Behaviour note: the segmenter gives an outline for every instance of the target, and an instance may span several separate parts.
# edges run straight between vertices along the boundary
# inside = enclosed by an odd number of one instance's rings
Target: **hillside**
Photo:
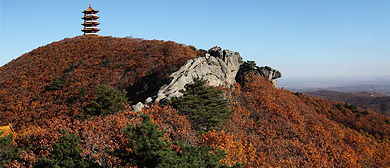
[[[380,113],[381,114],[388,116],[390,116],[390,96],[383,94],[372,92],[366,92],[348,93],[335,91],[323,90],[320,90],[316,91],[304,92],[304,94],[333,100],[342,102],[346,102],[357,106],[365,109]]]
[[[188,92],[183,92],[185,99],[174,99],[160,104],[156,102],[136,113],[130,106],[152,95],[161,86],[170,82],[167,78],[174,72],[184,67],[186,61],[200,56],[207,55],[206,51],[173,42],[124,38],[79,36],[74,38],[69,38],[40,47],[23,55],[0,68],[0,125],[11,124],[17,133],[15,139],[16,147],[23,149],[19,156],[10,160],[9,167],[27,167],[43,162],[41,158],[48,157],[54,160],[58,151],[54,146],[62,143],[61,133],[64,129],[77,138],[73,141],[80,149],[80,158],[101,167],[136,167],[142,157],[135,157],[133,152],[146,140],[150,144],[162,144],[163,148],[151,148],[153,152],[145,151],[149,154],[162,154],[166,160],[201,157],[218,158],[219,148],[227,153],[219,163],[231,166],[237,163],[243,163],[243,167],[387,167],[390,163],[390,118],[358,108],[328,100],[308,96],[276,88],[270,80],[257,73],[254,62],[244,63],[240,68],[240,72],[247,68],[248,73],[240,74],[243,80],[239,83],[233,83],[233,87],[208,87],[198,84],[186,85]],[[124,106],[118,110],[102,115],[87,114],[95,108],[112,109],[111,105],[122,99],[120,90],[127,91],[126,98],[130,100],[115,106]],[[153,132],[141,137],[134,133],[141,130],[156,131],[153,126],[140,124],[150,124],[145,116],[149,116],[162,132],[158,133]],[[193,107],[198,102],[210,110],[178,108],[181,106]],[[226,121],[214,116],[220,109],[227,115]],[[200,118],[196,115],[211,117],[216,124],[211,126],[208,119]],[[215,60],[212,54],[201,59]],[[214,61],[213,68],[224,65]],[[147,139],[161,134],[164,138]],[[212,151],[206,151],[205,145],[210,146]],[[186,110],[194,112],[190,114],[182,111]],[[106,102],[110,102],[109,106],[104,106]],[[133,143],[138,138],[143,140]],[[195,98],[195,93],[201,95]],[[202,114],[195,113],[202,110]],[[190,155],[195,151],[196,155]]]
[[[0,68],[0,86],[1,92],[0,103],[1,119],[2,123],[14,123],[18,130],[33,123],[45,127],[47,123],[44,119],[57,118],[70,119],[79,113],[82,107],[94,98],[94,90],[98,85],[105,84],[110,85],[119,90],[127,90],[133,102],[141,101],[157,89],[168,75],[179,67],[186,61],[196,56],[196,51],[187,46],[171,42],[123,38],[78,36],[74,38],[68,38],[33,50],[23,55]],[[57,79],[63,79],[61,88],[47,89]]]

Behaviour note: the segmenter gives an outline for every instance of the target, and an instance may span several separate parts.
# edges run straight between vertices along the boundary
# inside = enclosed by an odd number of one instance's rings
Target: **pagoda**
[[[97,22],[98,17],[97,14],[99,11],[100,10],[96,10],[91,7],[91,4],[89,4],[89,8],[81,12],[84,13],[84,17],[82,18],[84,21],[84,23],[82,25],[85,27],[80,31],[84,32],[84,35],[98,35],[98,31],[100,31],[101,30],[97,27],[100,23]]]

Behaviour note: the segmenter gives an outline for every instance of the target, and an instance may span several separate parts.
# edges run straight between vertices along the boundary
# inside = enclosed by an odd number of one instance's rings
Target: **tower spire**
[[[84,35],[98,35],[98,31],[100,31],[101,30],[97,27],[100,23],[96,20],[100,18],[97,15],[97,14],[99,11],[100,10],[96,10],[91,7],[91,3],[89,4],[89,8],[81,12],[84,13],[84,17],[82,18],[84,21],[84,23],[82,24],[84,27],[81,31],[85,32],[84,33]]]

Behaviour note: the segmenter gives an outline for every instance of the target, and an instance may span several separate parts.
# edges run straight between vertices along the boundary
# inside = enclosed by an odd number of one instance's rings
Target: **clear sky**
[[[100,35],[119,37],[132,36],[138,38],[150,39],[169,40],[206,49],[216,45],[224,48],[240,52],[245,60],[255,60],[259,66],[268,65],[281,71],[284,78],[332,78],[349,77],[356,78],[379,77],[390,77],[390,0],[251,0],[135,0],[129,1],[121,0],[0,0],[1,13],[0,30],[0,66],[33,49],[67,37],[81,36],[82,10],[86,9],[91,1],[93,8],[100,10]]]

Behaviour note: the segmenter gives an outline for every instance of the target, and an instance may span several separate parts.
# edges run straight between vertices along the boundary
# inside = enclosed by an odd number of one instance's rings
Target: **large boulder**
[[[195,58],[186,62],[179,70],[170,75],[168,83],[164,85],[158,90],[156,95],[151,98],[155,101],[169,100],[175,97],[179,97],[183,94],[179,91],[183,89],[185,85],[193,82],[193,78],[199,78],[208,81],[208,85],[213,86],[223,86],[228,87],[235,83],[235,77],[237,73],[242,62],[242,58],[239,53],[227,50],[222,50],[218,47],[214,47],[204,56]]]
[[[208,54],[211,56],[213,56],[219,58],[223,57],[223,52],[221,47],[215,46],[214,47],[208,50]]]
[[[145,106],[142,102],[138,102],[138,103],[132,106],[133,111],[137,112],[143,110],[141,109],[145,108]]]
[[[276,85],[276,79],[281,77],[281,73],[267,66],[263,67],[258,67],[253,64],[252,69],[244,68],[246,70],[243,70],[242,62],[242,58],[239,53],[227,50],[223,50],[219,47],[213,47],[203,56],[189,60],[178,70],[170,75],[166,83],[150,97],[145,100],[144,104],[140,102],[133,106],[133,111],[139,111],[150,104],[156,101],[162,102],[165,101],[170,100],[174,97],[180,97],[183,95],[179,90],[184,90],[184,86],[187,84],[192,83],[194,78],[199,78],[207,81],[208,85],[213,86],[220,86],[229,87],[235,83],[239,75],[241,80],[250,71],[254,71],[256,75],[262,76],[266,78]],[[240,74],[237,74],[240,70]]]
[[[256,66],[256,63],[253,61],[246,61],[248,62],[244,62],[240,67],[240,69],[236,77],[236,81],[240,83],[241,85],[245,85],[245,77],[246,77],[251,73],[252,73],[257,76],[261,76],[272,82],[274,86],[276,86],[278,77],[279,78],[283,76],[282,75],[281,72],[272,68],[268,66],[260,67]]]
[[[212,47],[204,56],[195,58],[187,61],[180,69],[170,75],[167,83],[162,86],[154,95],[150,97],[145,100],[145,104],[139,103],[133,106],[133,111],[139,111],[143,108],[155,101],[164,101],[172,99],[174,97],[181,97],[183,94],[179,91],[185,88],[184,87],[187,83],[192,83],[194,78],[199,78],[207,81],[209,86],[220,86],[229,87],[235,83],[235,77],[242,63],[242,58],[239,53],[227,50],[223,50],[219,47]]]
[[[260,75],[264,77],[270,81],[276,86],[277,82],[276,79],[282,77],[282,76],[281,72],[272,68],[268,66],[264,66],[264,67],[257,68],[257,70],[259,74]]]

